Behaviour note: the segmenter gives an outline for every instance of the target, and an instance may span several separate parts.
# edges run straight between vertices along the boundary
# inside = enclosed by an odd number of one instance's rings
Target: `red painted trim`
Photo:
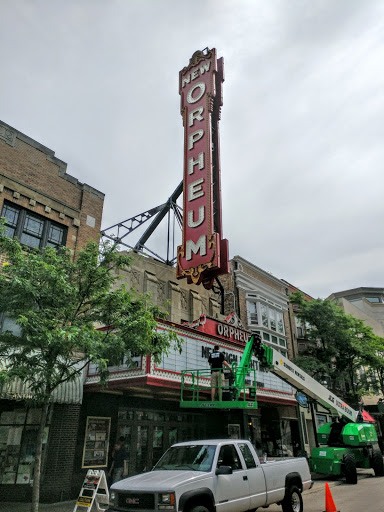
[[[286,394],[292,396],[292,393],[288,392],[280,391],[275,389],[263,388],[259,387],[256,389],[258,389],[266,391],[275,392],[283,394]]]
[[[167,380],[161,378],[157,378],[152,376],[147,376],[146,383],[147,385],[152,386],[165,388],[170,389],[176,389],[180,392],[180,383],[178,382],[171,382]]]
[[[256,398],[258,402],[276,403],[276,404],[285,405],[290,405],[294,406],[298,405],[296,400],[291,400],[282,398],[274,397],[268,397],[264,396],[256,395]]]
[[[118,388],[119,390],[123,391],[127,389],[132,386],[145,385],[146,383],[146,375],[130,378],[112,381],[108,381],[108,387],[105,389],[114,389]],[[85,391],[92,391],[96,390],[101,391],[103,390],[96,381],[95,383],[86,383],[84,387]]]

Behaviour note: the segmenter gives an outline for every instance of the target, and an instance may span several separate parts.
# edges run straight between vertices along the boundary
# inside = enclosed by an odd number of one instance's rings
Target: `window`
[[[365,297],[366,299],[367,300],[372,303],[379,303],[381,302],[380,297]]]
[[[249,323],[252,324],[258,324],[257,304],[254,302],[247,302],[249,318]]]
[[[9,331],[14,335],[17,336],[21,336],[21,331],[22,333],[21,327],[16,323],[16,319],[11,317],[4,313],[0,315],[0,332],[4,332]]]
[[[248,445],[244,444],[239,444],[239,447],[245,461],[247,469],[255,468],[256,467],[256,463],[253,455]]]
[[[276,331],[276,312],[274,309],[270,308],[267,309],[269,309],[269,313],[270,329],[274,331]]]
[[[221,447],[218,460],[218,466],[228,466],[232,467],[233,472],[234,471],[242,469],[240,461],[236,450],[233,445],[226,445]]]
[[[280,334],[284,334],[284,328],[283,313],[278,311],[276,311],[277,317],[277,329]]]
[[[36,441],[39,425],[41,413],[41,409],[31,409],[17,408],[8,410],[5,404],[5,410],[1,412],[0,417],[1,432],[0,441],[0,484],[14,484],[29,485],[33,482],[34,467],[36,451]],[[50,417],[48,420],[48,425],[44,428],[43,439],[43,465],[45,461],[46,445],[48,438]]]
[[[32,248],[36,248],[40,249],[46,246],[56,248],[65,245],[66,239],[66,227],[56,223],[30,211],[19,207],[11,203],[4,202],[1,216],[6,219],[6,234],[10,237],[17,237],[22,244]]]
[[[302,320],[295,316],[295,321],[297,336],[299,338],[304,338],[305,334],[305,329]]]
[[[261,313],[262,319],[262,325],[268,328],[268,311],[267,313],[268,308],[264,304],[260,304]]]

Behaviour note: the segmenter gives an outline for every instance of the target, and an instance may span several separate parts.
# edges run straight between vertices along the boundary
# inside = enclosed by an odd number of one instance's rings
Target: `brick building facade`
[[[104,194],[90,186],[82,183],[67,173],[67,164],[56,157],[53,151],[0,120],[0,215],[5,218],[9,236],[17,236],[25,246],[36,247],[67,245],[75,258],[77,252],[87,241],[99,239],[104,198]],[[29,501],[31,497],[31,485],[33,477],[34,439],[39,419],[39,410],[28,408],[23,400],[23,391],[20,382],[21,389],[9,389],[6,395],[0,393],[0,501]],[[70,495],[70,483],[72,475],[82,395],[82,381],[66,387],[51,408],[44,445],[43,468],[41,484],[41,501],[55,501],[68,499]],[[0,321],[1,330],[10,329],[4,316]]]

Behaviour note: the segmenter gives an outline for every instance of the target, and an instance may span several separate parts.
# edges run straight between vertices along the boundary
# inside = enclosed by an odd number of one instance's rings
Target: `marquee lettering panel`
[[[180,373],[184,370],[209,370],[208,358],[216,343],[214,342],[209,342],[185,335],[179,335],[183,342],[181,355],[177,348],[169,351],[168,355],[163,354],[162,360],[160,364],[156,365],[156,369],[166,370],[172,372]],[[280,391],[290,393],[292,392],[292,388],[278,377],[269,372],[259,370],[259,364],[256,358],[252,357],[252,364],[256,372],[256,379],[258,383],[258,387],[275,391]],[[222,347],[221,350],[225,355],[226,359],[230,364],[234,361],[240,362],[242,354],[241,350],[226,348]],[[249,383],[253,383],[250,378],[252,374],[248,377]]]

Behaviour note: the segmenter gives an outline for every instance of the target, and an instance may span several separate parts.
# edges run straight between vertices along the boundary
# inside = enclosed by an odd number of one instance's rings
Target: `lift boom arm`
[[[262,344],[261,338],[257,335],[253,335],[248,342],[246,346],[238,368],[249,367],[252,355],[255,355],[258,359],[261,367],[272,372],[295,388],[322,405],[329,410],[333,414],[346,419],[350,422],[356,422],[359,413],[339,398],[293,363],[279,352],[271,347]],[[241,389],[241,385],[245,376],[244,371],[236,372],[235,385],[236,389]]]

